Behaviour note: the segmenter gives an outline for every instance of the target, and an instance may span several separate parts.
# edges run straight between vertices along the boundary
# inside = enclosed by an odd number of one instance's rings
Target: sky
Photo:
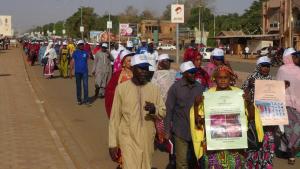
[[[43,25],[49,23],[54,22],[65,19],[72,15],[81,6],[89,6],[95,8],[95,12],[100,15],[104,14],[106,12],[111,11],[112,14],[118,14],[124,11],[127,6],[132,5],[140,11],[147,9],[153,11],[157,14],[161,15],[167,5],[177,0],[0,0],[0,15],[12,15],[12,25],[14,29],[20,32],[23,32],[35,26]],[[243,13],[245,9],[249,8],[249,7],[254,0],[212,0],[211,6],[217,14],[223,14],[236,12],[237,13]]]

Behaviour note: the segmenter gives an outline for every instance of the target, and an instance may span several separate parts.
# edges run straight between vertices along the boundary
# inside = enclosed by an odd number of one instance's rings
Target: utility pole
[[[82,5],[81,8],[81,27],[83,27],[82,16]],[[81,34],[81,38],[83,41],[83,30],[80,30]]]
[[[176,63],[179,64],[179,23],[176,23]],[[180,2],[177,0],[177,4]]]
[[[215,14],[214,15],[214,33],[213,34],[215,38],[215,29],[216,25]]]
[[[110,28],[109,26],[108,31],[108,38],[109,42],[108,47],[110,52],[111,47],[110,42],[111,41],[110,38],[110,31],[111,33]],[[111,21],[110,15],[111,17],[110,11],[109,14],[109,24]]]

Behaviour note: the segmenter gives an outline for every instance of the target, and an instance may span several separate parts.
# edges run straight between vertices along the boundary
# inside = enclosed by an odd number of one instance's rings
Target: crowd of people
[[[109,153],[113,161],[118,162],[118,168],[131,169],[151,169],[152,157],[155,149],[168,152],[169,156],[168,168],[187,169],[208,168],[212,169],[233,168],[239,169],[243,168],[250,169],[272,169],[275,153],[280,152],[285,154],[289,164],[294,164],[296,154],[300,145],[300,101],[299,103],[300,93],[297,87],[300,82],[300,52],[292,48],[287,48],[283,54],[283,64],[279,69],[276,77],[270,76],[271,62],[270,57],[264,56],[258,58],[255,70],[249,76],[240,89],[236,85],[238,77],[234,72],[232,68],[225,58],[223,49],[217,48],[213,50],[210,62],[202,67],[202,57],[197,48],[191,46],[186,49],[183,56],[183,62],[179,67],[179,72],[171,68],[172,58],[167,54],[160,54],[155,50],[154,43],[143,41],[138,49],[134,51],[133,44],[129,41],[124,45],[116,44],[111,52],[107,43],[98,43],[94,49],[82,40],[75,42],[71,40],[60,43],[47,41],[40,44],[36,42],[24,42],[24,50],[28,57],[28,61],[32,66],[37,61],[44,66],[43,73],[45,77],[51,79],[56,69],[60,70],[60,75],[64,78],[73,76],[73,69],[76,81],[77,104],[91,104],[88,94],[88,80],[89,76],[88,61],[94,62],[91,72],[95,78],[95,93],[94,98],[104,98],[107,115],[109,119]],[[244,149],[211,151],[207,150],[205,119],[205,113],[203,92],[231,91],[242,91],[245,104],[245,114],[247,118],[248,130],[254,130],[256,139],[254,145]],[[254,97],[256,80],[277,80],[285,81],[286,87],[286,104],[290,124],[282,127],[274,126],[263,126],[261,120],[259,111],[256,107]],[[82,83],[84,93],[82,98]],[[275,141],[277,136],[280,141]],[[276,135],[281,131],[280,136]]]

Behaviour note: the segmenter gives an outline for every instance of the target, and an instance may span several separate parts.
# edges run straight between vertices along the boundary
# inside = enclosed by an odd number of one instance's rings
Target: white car
[[[176,50],[176,47],[174,45],[168,44],[163,44],[159,46],[158,45],[157,50]]]
[[[200,49],[200,53],[203,57],[203,60],[208,61],[210,60],[212,51],[215,49],[213,48],[207,48],[205,47]]]

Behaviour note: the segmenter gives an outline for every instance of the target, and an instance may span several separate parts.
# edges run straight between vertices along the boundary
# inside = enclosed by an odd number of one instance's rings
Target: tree
[[[138,15],[139,13],[138,9],[137,9],[132,6],[128,6],[125,10],[124,13],[119,14],[119,18],[120,22],[125,23],[137,23],[141,20],[140,19]]]
[[[90,31],[91,30],[95,29],[97,15],[98,14],[94,13],[94,8],[88,7],[83,7],[82,10],[82,17],[84,29],[84,34],[83,32],[84,37],[87,37]],[[81,37],[81,32],[80,34],[79,30],[81,23],[81,16],[80,18],[81,13],[81,9],[79,8],[77,12],[76,12],[70,17],[66,20],[66,24],[65,24],[67,32],[68,35],[72,37]]]
[[[154,12],[147,9],[144,10],[144,12],[143,10],[140,16],[140,17],[142,20],[145,19],[155,19]]]

